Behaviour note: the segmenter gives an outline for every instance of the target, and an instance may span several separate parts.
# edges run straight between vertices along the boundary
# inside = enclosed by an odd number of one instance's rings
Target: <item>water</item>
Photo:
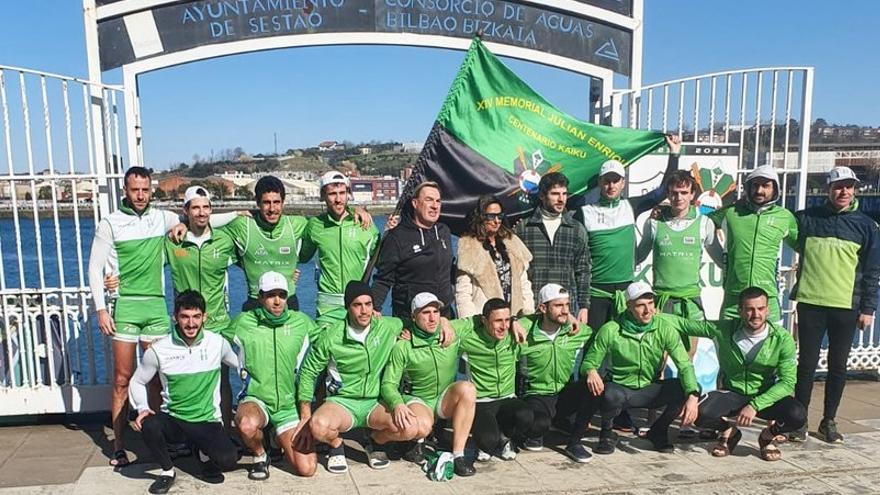
[[[78,234],[75,219],[68,217],[58,219],[58,242],[54,219],[41,219],[37,225],[31,218],[20,218],[18,235],[12,218],[0,218],[0,289],[31,288],[88,287],[88,259],[94,235],[94,222],[90,212],[81,212]],[[81,335],[79,339],[69,338],[66,343],[73,373],[81,383],[106,383],[109,364],[107,341],[97,329],[82,325],[91,335]],[[314,260],[299,266],[301,273],[297,288],[301,311],[310,316],[315,315],[316,285],[316,268]],[[236,317],[248,295],[243,270],[234,264],[228,270],[229,286],[230,316]],[[5,343],[0,338],[0,385],[6,384],[8,375]],[[173,292],[169,267],[165,266],[166,297],[169,313],[173,306]],[[373,218],[381,232],[384,228],[386,217],[378,216]],[[88,362],[88,354],[94,355],[96,369],[93,377]],[[29,347],[33,345],[26,334],[25,341],[13,346],[13,354],[19,345]],[[15,381],[20,384],[22,371],[17,364]],[[390,296],[382,310],[390,315]],[[16,247],[21,244],[21,257]],[[94,316],[89,305],[89,317]],[[40,271],[40,259],[44,268]],[[58,343],[62,340],[59,332]],[[81,249],[77,249],[77,239]],[[38,333],[42,338],[42,328]],[[57,249],[60,244],[60,257]],[[0,331],[3,324],[0,318]]]

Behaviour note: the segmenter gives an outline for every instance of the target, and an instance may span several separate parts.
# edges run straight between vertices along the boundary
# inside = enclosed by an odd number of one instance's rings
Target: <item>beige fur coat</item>
[[[458,317],[467,317],[480,314],[486,301],[491,298],[503,298],[501,284],[490,255],[476,238],[467,236],[460,238],[458,245],[458,258],[455,297]],[[503,240],[507,249],[511,268],[511,314],[531,314],[535,312],[534,298],[527,272],[532,255],[518,236],[514,235],[509,239]]]

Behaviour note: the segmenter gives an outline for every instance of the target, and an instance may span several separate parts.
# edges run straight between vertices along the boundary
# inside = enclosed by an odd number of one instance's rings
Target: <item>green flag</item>
[[[457,75],[418,160],[410,186],[424,179],[439,182],[443,196],[442,220],[456,233],[463,232],[465,219],[480,195],[494,195],[500,198],[509,217],[521,217],[531,210],[530,195],[535,194],[541,175],[557,171],[565,174],[570,182],[569,195],[584,193],[597,176],[603,161],[614,159],[628,165],[664,143],[663,133],[601,126],[578,120],[560,111],[529,87],[475,38]]]

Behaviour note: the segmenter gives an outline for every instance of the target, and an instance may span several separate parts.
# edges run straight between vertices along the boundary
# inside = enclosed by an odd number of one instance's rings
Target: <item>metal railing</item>
[[[738,146],[737,195],[743,194],[742,177],[761,164],[774,164],[781,180],[781,204],[793,210],[803,209],[806,205],[808,154],[796,150],[809,150],[809,142],[814,71],[812,67],[771,67],[719,72],[679,79],[613,93],[606,111],[606,122],[631,128],[652,129],[676,134],[687,144],[730,144]],[[784,324],[797,335],[795,303],[788,298],[795,281],[797,255],[786,247],[780,249],[778,280],[782,296]],[[857,335],[849,360],[849,368],[855,370],[880,370],[880,336],[873,327]],[[820,353],[819,371],[827,371],[827,349]]]
[[[87,286],[87,264],[94,228],[109,206],[116,203],[123,163],[121,150],[125,148],[120,129],[124,93],[121,87],[92,83],[79,79],[14,67],[0,66],[0,199],[11,204],[11,218],[0,218],[0,399],[0,416],[60,412],[74,412],[105,409],[110,355],[107,342],[96,329],[90,310],[90,293]]]

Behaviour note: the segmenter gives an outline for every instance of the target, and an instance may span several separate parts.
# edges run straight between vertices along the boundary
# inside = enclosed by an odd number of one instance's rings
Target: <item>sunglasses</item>
[[[495,220],[504,220],[506,217],[504,213],[484,213],[483,215],[484,219],[488,221]]]

